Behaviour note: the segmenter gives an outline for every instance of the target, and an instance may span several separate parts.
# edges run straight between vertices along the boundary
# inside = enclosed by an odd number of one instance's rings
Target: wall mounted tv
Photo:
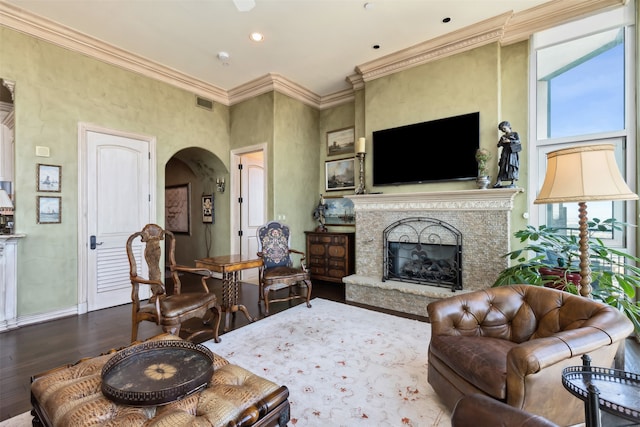
[[[479,112],[467,114],[377,131],[373,132],[373,186],[476,179],[477,175],[477,163],[474,155],[479,146]]]

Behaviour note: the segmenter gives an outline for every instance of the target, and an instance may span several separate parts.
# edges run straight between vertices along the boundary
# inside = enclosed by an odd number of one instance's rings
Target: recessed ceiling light
[[[442,19],[442,22],[444,23],[448,23],[452,20],[451,19],[450,17],[446,17]]]
[[[374,8],[374,4],[370,2],[366,2],[365,4],[364,2],[364,9],[367,10],[372,10]]]
[[[251,40],[256,42],[260,42],[264,40],[264,35],[261,33],[258,32],[254,32],[250,34],[250,38]]]
[[[380,45],[376,44],[375,44],[371,47],[375,50],[376,50],[380,48]]]

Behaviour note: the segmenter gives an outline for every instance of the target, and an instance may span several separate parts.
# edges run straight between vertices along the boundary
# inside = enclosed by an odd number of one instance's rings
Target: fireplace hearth
[[[453,291],[462,289],[462,265],[461,261],[462,251],[462,235],[456,228],[445,222],[436,219],[420,217],[411,217],[394,222],[383,231],[383,246],[385,250],[383,258],[383,281],[392,280],[411,283],[444,287]]]

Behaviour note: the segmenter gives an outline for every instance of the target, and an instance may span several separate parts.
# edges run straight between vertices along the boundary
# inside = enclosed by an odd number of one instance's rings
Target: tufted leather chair
[[[445,404],[452,409],[461,397],[475,393],[489,396],[521,410],[544,417],[558,425],[571,425],[584,421],[584,404],[564,389],[561,379],[562,368],[583,364],[580,357],[587,352],[591,357],[593,366],[611,367],[618,345],[633,331],[633,325],[622,313],[607,305],[587,298],[548,288],[528,285],[513,285],[466,293],[430,303],[427,308],[432,330],[428,353],[428,381]]]
[[[515,408],[485,395],[475,394],[465,396],[458,401],[454,408],[451,419],[451,427],[457,427],[558,427],[557,425],[542,417]]]

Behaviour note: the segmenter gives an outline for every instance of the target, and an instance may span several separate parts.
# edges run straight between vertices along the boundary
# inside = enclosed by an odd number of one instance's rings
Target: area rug
[[[221,343],[205,342],[208,348],[232,362],[281,385],[286,385],[290,390],[291,420],[288,426],[403,426],[424,427],[451,426],[449,413],[439,401],[427,381],[427,350],[430,337],[430,324],[320,299],[313,299],[311,309],[302,304],[223,335]]]
[[[288,388],[290,392],[291,418],[288,427],[329,426],[450,427],[450,415],[427,382],[427,349],[430,338],[430,324],[320,299],[313,299],[311,310],[302,304],[225,334],[221,336],[222,343],[205,342],[208,348],[232,362]],[[0,423],[0,427],[31,427],[31,417],[28,412]]]

